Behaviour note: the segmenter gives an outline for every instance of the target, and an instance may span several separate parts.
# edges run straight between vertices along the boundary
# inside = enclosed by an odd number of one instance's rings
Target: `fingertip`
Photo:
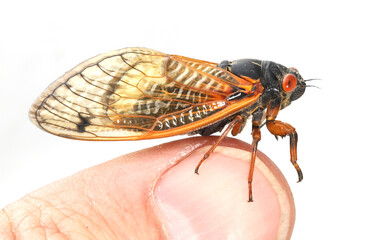
[[[199,147],[177,164],[166,171],[159,179],[154,190],[154,201],[162,222],[166,226],[167,234],[173,238],[183,239],[197,237],[204,239],[225,239],[229,236],[239,239],[289,239],[293,228],[295,212],[293,198],[288,185],[278,168],[263,154],[259,152],[254,173],[253,192],[253,202],[248,201],[248,196],[247,177],[249,169],[250,145],[234,139],[226,139],[203,164],[200,168],[198,176],[192,171],[210,146]],[[213,145],[213,138],[201,138]]]

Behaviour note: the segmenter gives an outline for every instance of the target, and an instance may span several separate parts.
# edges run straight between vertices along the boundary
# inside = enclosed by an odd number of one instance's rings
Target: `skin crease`
[[[0,239],[144,239],[290,239],[294,225],[295,213],[293,198],[287,183],[279,170],[264,154],[258,152],[253,184],[254,202],[248,204],[247,176],[248,172],[251,146],[239,140],[227,138],[218,146],[213,154],[202,165],[198,175],[194,174],[194,168],[205,152],[217,139],[216,137],[195,137],[164,144],[125,155],[82,171],[71,176],[48,185],[29,194],[4,208],[0,214]]]

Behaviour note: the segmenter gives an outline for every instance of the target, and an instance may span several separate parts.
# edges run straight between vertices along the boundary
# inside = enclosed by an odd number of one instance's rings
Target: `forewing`
[[[226,99],[231,94],[241,89],[251,89],[251,84],[219,68],[213,63],[200,61],[178,56],[168,55],[157,51],[144,48],[128,48],[97,56],[82,63],[51,84],[35,102],[30,111],[30,116],[33,122],[46,131],[64,137],[87,140],[126,140],[143,139],[175,135],[192,131],[218,120],[215,114],[229,107],[230,103]]]

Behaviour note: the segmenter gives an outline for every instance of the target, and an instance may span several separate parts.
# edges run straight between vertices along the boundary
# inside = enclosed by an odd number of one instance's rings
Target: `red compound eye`
[[[297,81],[296,77],[292,74],[286,74],[284,78],[282,84],[283,90],[286,92],[290,92],[294,90],[297,85]]]

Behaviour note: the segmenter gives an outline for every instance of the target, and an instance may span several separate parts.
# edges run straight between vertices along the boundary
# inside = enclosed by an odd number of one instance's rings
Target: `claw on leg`
[[[201,161],[199,161],[198,165],[196,166],[198,167],[196,167],[194,172],[197,174],[199,174],[199,172],[198,172],[201,165],[210,155],[210,152],[209,154],[210,150],[212,154],[212,152],[216,147],[214,148],[211,147],[210,149],[203,157]],[[215,146],[216,142],[215,144],[212,146]],[[212,148],[212,151],[211,150]]]
[[[297,172],[298,176],[298,181],[296,182],[301,182],[303,179],[303,175],[302,171],[297,163],[295,163],[293,164]]]

